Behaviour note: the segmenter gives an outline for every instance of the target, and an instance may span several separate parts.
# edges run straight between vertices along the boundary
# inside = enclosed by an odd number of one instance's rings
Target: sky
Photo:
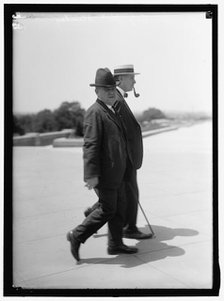
[[[212,112],[212,88],[211,19],[205,19],[205,13],[181,13],[142,13],[108,14],[102,13],[88,14],[61,13],[57,14],[49,13],[18,13],[13,23],[13,107],[14,113],[34,113],[44,109],[55,110],[64,101],[79,101],[82,107],[86,109],[97,99],[94,89],[88,85],[94,83],[96,70],[101,67],[107,67],[112,71],[115,66],[125,64],[134,64],[135,71],[140,73],[136,78],[136,90],[141,96],[136,99],[131,91],[127,99],[129,105],[134,112],[141,112],[152,107],[165,111],[199,111]]]

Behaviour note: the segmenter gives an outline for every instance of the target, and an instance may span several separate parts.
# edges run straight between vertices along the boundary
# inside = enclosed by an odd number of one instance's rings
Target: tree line
[[[156,108],[150,108],[147,110],[143,111],[143,113],[138,116],[137,119],[140,124],[142,124],[146,121],[149,122],[156,119],[166,119],[166,115],[160,110]]]
[[[83,135],[83,122],[85,113],[85,109],[81,108],[80,102],[75,101],[71,102],[65,101],[56,109],[52,111],[48,109],[42,110],[35,114],[21,114],[13,115],[13,131],[14,135],[23,135],[30,132],[44,133],[47,132],[60,131],[64,129],[74,129],[74,135],[82,137]],[[150,108],[139,115],[136,118],[141,125],[145,121],[150,121],[154,119],[166,118],[166,116],[159,110],[155,108]]]
[[[48,109],[42,110],[35,114],[21,114],[13,115],[13,134],[23,135],[30,132],[45,133],[47,132],[60,131],[64,129],[74,129],[74,134],[77,136],[83,136],[83,122],[85,111],[81,106],[79,102],[75,101],[76,102],[71,102],[65,101],[56,109],[52,111]]]

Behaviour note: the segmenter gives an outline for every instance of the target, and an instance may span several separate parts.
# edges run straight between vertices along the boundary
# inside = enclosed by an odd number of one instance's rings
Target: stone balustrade
[[[54,140],[58,138],[67,138],[72,134],[73,130],[71,129],[66,129],[64,130],[55,132],[41,133],[43,134],[37,133],[31,133],[25,134],[27,135],[13,137],[13,146],[41,146],[52,145]]]

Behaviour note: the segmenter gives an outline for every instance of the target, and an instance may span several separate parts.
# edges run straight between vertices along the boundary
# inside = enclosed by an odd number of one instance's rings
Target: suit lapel
[[[103,103],[105,102],[100,101],[102,100],[97,99],[97,103],[100,105],[103,110],[112,121],[115,122],[118,127],[122,130],[121,126],[118,120],[117,119],[116,115],[108,108],[106,104]]]
[[[135,121],[133,122],[137,122],[135,117],[129,107],[127,103],[118,89],[116,90],[117,92],[117,101],[116,101],[114,106],[118,109],[120,105],[121,102],[124,106],[125,106],[127,111],[129,112],[129,116],[131,116],[131,118]]]

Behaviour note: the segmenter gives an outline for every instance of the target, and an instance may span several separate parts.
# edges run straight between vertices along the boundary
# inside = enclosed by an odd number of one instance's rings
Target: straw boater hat
[[[109,88],[112,87],[116,87],[116,85],[117,85],[113,76],[111,72],[108,68],[99,68],[96,73],[95,82],[94,84],[90,84],[90,86],[99,87],[105,87]]]
[[[114,68],[114,76],[121,75],[137,75],[141,73],[138,73],[134,72],[134,66],[131,64],[127,65],[121,65]]]

